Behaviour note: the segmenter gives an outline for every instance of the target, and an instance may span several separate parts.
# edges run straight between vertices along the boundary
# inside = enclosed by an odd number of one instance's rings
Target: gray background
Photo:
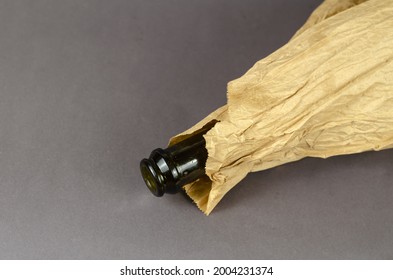
[[[108,1],[0,0],[0,257],[8,259],[75,259],[162,259],[210,259],[245,258],[270,259],[393,258],[393,150],[338,157],[327,159],[307,159],[262,172],[251,174],[227,195],[208,218],[182,195],[167,195],[160,199],[153,197],[145,186],[139,174],[139,160],[148,155],[153,148],[166,146],[169,137],[186,129],[226,102],[226,83],[240,76],[257,61],[283,45],[300,26],[320,1],[316,0],[233,1],[223,0]]]

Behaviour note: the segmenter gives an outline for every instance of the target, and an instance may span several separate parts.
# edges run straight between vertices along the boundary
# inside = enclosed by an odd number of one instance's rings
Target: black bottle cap
[[[183,186],[197,180],[205,175],[205,166],[208,154],[205,146],[206,142],[203,135],[217,123],[217,120],[212,120],[200,129],[189,135],[182,140],[164,149],[159,148],[152,151],[149,157],[144,159],[140,162],[140,168],[144,181],[151,192],[156,196],[161,197],[164,193],[173,194],[180,192]]]
[[[153,150],[148,159],[143,159],[140,163],[140,167],[142,175],[146,184],[149,189],[154,195],[159,197],[164,195],[164,193],[168,193],[173,194],[178,192],[181,188],[176,183],[179,177],[176,167],[174,165],[170,156],[166,150],[159,148],[154,150]]]
[[[149,189],[155,196],[159,197],[163,196],[165,191],[164,188],[162,180],[159,175],[160,173],[156,168],[155,169],[156,165],[151,159],[143,159],[140,163],[140,168],[142,175],[143,178],[146,184]]]

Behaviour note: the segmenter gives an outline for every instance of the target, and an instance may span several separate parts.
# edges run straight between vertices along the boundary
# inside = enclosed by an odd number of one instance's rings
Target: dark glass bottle
[[[140,167],[143,178],[148,188],[154,195],[159,197],[164,195],[164,193],[169,193],[173,194],[179,192],[183,186],[205,176],[205,166],[208,154],[204,144],[206,144],[203,135],[213,127],[216,121],[212,121],[196,132],[191,136],[165,149],[160,148],[153,150],[148,159],[143,159],[140,163]]]

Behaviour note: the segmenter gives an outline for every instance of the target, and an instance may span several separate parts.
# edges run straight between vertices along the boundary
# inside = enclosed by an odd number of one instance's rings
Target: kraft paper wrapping
[[[207,177],[185,186],[186,192],[203,212],[208,215],[228,191],[232,188],[250,172],[263,170],[307,157],[316,157],[325,158],[336,155],[349,154],[372,150],[381,150],[393,147],[393,0],[350,1],[326,0],[312,14],[305,24],[286,45],[257,63],[241,77],[228,83],[228,103],[185,132],[171,139],[170,145],[184,139],[211,120],[219,121],[205,136],[208,155],[206,170]]]

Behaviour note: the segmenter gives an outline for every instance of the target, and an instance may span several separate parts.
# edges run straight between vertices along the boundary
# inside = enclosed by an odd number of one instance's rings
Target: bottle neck
[[[205,175],[205,167],[208,153],[205,147],[206,143],[203,135],[215,125],[216,121],[210,125],[207,125],[188,138],[165,149],[155,149],[153,151],[148,159],[143,159],[140,164],[142,175],[146,184],[152,193],[157,196],[161,196],[165,193],[176,193],[180,191],[183,186],[197,180],[198,179]]]

